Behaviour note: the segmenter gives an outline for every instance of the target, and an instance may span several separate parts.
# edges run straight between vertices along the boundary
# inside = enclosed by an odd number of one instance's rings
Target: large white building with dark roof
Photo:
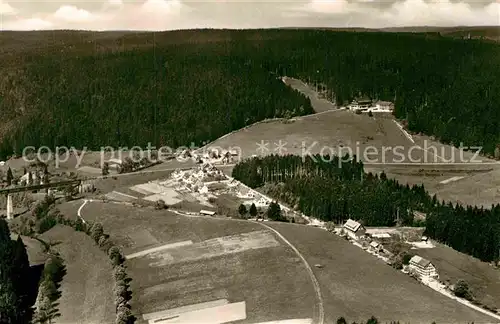
[[[428,260],[421,257],[417,255],[416,255],[411,258],[409,262],[409,266],[410,270],[420,275],[424,276],[437,277],[438,275],[435,266]]]

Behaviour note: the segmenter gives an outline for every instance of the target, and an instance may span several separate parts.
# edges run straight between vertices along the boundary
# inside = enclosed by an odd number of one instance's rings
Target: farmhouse
[[[117,159],[113,158],[107,161],[110,169],[117,169],[121,168],[121,166],[123,162],[121,159]]]
[[[423,258],[419,256],[415,255],[410,259],[409,264],[409,268],[418,274],[424,276],[437,277],[438,275],[436,269],[432,263],[430,261]]]
[[[353,100],[349,107],[350,110],[359,110],[364,111],[371,107],[372,105],[372,101],[369,99],[365,99],[359,99]]]
[[[351,219],[348,219],[344,225],[343,227],[346,232],[348,236],[354,239],[358,239],[364,236],[366,232],[366,230],[363,225]]]
[[[414,220],[419,221],[425,221],[426,219],[426,213],[421,212],[417,211],[415,211],[413,212]]]
[[[212,211],[204,210],[200,210],[200,214],[204,215],[213,216],[214,216],[216,212]]]
[[[394,109],[394,105],[392,102],[386,101],[377,101],[375,104],[375,110],[387,111],[391,111],[391,113]]]

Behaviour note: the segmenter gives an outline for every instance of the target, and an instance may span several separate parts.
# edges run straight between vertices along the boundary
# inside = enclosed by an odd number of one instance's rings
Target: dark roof
[[[416,264],[421,267],[424,268],[425,268],[432,263],[430,261],[419,256],[416,255],[411,258],[410,262]]]
[[[357,232],[360,228],[363,228],[363,226],[359,223],[351,219],[348,219],[344,225],[344,229],[345,228],[353,232]]]

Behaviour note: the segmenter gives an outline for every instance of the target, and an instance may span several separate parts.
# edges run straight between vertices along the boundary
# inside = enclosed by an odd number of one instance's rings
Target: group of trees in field
[[[0,219],[0,323],[11,324],[27,324],[31,323],[33,316],[33,305],[35,301],[36,293],[36,282],[33,282],[34,275],[30,267],[27,252],[20,235],[17,240],[12,240],[7,222],[3,219]]]
[[[282,213],[280,205],[277,201],[272,201],[269,205],[266,210],[265,215],[269,220],[278,221],[288,221],[286,217]],[[238,212],[242,218],[246,218],[249,214],[251,217],[255,217],[259,215],[259,211],[253,202],[248,209],[244,204],[240,204],[239,209],[238,207]]]
[[[290,155],[284,156],[271,155],[266,157],[257,157],[245,160],[236,165],[233,170],[233,177],[253,188],[259,187],[265,184],[273,184],[268,194],[307,215],[325,221],[332,221],[340,224],[349,218],[362,221],[366,226],[420,225],[414,221],[414,211],[426,213],[426,235],[450,246],[457,250],[471,255],[485,261],[499,260],[500,254],[500,203],[489,209],[485,209],[469,206],[455,205],[438,200],[435,196],[430,196],[422,185],[403,185],[392,179],[388,179],[384,173],[379,176],[365,173],[362,162],[356,161],[356,157],[345,157],[314,156],[302,157]]]
[[[71,145],[77,147],[99,148],[103,146],[166,145],[174,147],[211,140],[228,132],[265,118],[308,114],[312,112],[309,100],[284,85],[279,76],[285,75],[320,83],[328,89],[338,104],[343,104],[360,95],[395,102],[395,116],[406,120],[410,130],[435,135],[445,142],[462,143],[467,146],[483,146],[485,152],[493,154],[500,141],[500,113],[496,106],[500,99],[500,66],[498,45],[475,40],[454,40],[434,34],[363,33],[310,30],[254,30],[240,31],[203,30],[143,34],[133,41],[140,44],[131,50],[125,48],[107,53],[95,50],[93,46],[78,43],[78,32],[60,32],[66,43],[47,51],[27,51],[16,67],[15,58],[9,63],[19,69],[9,75],[0,86],[0,112],[9,127],[0,144],[0,157],[19,151],[27,145]],[[109,44],[126,43],[130,35],[107,37]],[[197,36],[209,41],[185,42],[183,33]]]
[[[36,324],[44,324],[51,323],[56,318],[60,316],[57,300],[61,297],[60,287],[60,283],[66,273],[66,268],[63,259],[57,254],[52,254],[49,259],[45,263],[43,273],[39,285],[37,300],[37,307],[34,318]]]
[[[255,204],[253,202],[250,207],[247,209],[246,205],[242,204],[241,203],[238,209],[238,213],[239,213],[241,217],[246,218],[249,214],[251,217],[255,217],[257,216],[259,212]]]

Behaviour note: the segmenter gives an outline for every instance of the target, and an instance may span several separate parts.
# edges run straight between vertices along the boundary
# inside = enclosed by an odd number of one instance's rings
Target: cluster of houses
[[[184,187],[190,191],[198,192],[201,194],[209,194],[209,188],[208,186],[209,182],[227,180],[227,177],[219,170],[210,163],[204,163],[197,168],[189,170],[177,170],[172,173],[172,179],[178,184]]]
[[[208,163],[219,163],[226,164],[233,163],[239,160],[240,154],[237,150],[232,149],[228,150],[218,149],[213,148],[206,151],[200,153],[196,152],[192,152],[188,149],[185,150],[178,155],[185,159],[190,158],[194,161],[201,164]]]
[[[438,274],[436,269],[434,265],[428,260],[417,255],[416,255],[411,258],[409,262],[408,267],[409,272],[422,276],[437,278]],[[349,238],[357,241],[365,237],[366,233],[366,228],[360,223],[352,219],[348,219],[343,226],[344,231]],[[379,252],[383,250],[382,244],[374,240],[369,244],[369,250],[373,252]],[[390,234],[384,233],[382,234],[372,234],[371,236],[374,238],[390,238]],[[427,237],[423,236],[421,241],[428,241]]]
[[[372,101],[371,99],[363,98],[360,99],[356,99],[351,102],[348,106],[349,110],[362,112],[366,111],[377,112],[394,112],[394,103],[387,101]]]

